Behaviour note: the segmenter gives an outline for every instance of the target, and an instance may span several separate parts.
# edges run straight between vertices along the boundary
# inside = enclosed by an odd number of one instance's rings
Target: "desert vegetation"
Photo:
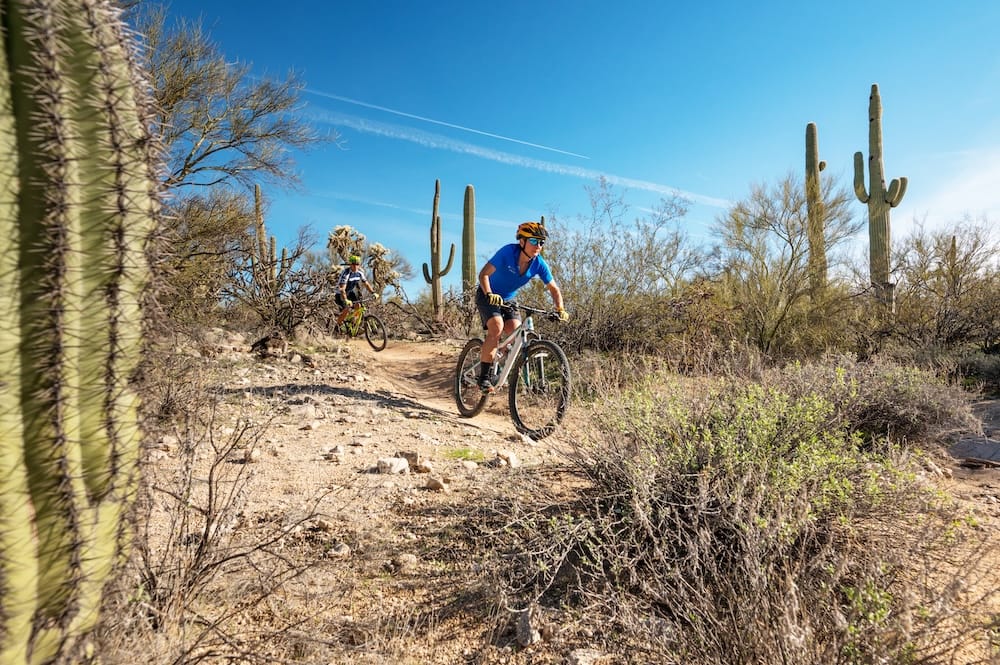
[[[851,243],[869,222],[851,215],[849,190],[813,170],[759,183],[717,219],[711,244],[696,244],[682,231],[687,202],[675,196],[642,216],[632,213],[625,193],[602,179],[588,189],[592,208],[574,217],[545,215],[554,242],[545,249],[572,311],[571,324],[544,330],[570,352],[575,378],[573,435],[558,443],[559,463],[516,470],[502,483],[481,482],[472,500],[392,504],[400,523],[426,524],[421,554],[434,574],[403,585],[384,578],[410,564],[347,560],[347,526],[330,523],[331,509],[366,499],[344,485],[316,487],[287,510],[249,512],[255,464],[274,445],[277,385],[270,372],[292,352],[348,374],[355,370],[330,332],[334,279],[347,255],[363,256],[391,334],[419,342],[467,337],[475,319],[469,296],[472,252],[462,251],[463,289],[441,289],[456,249],[442,262],[436,181],[426,292],[410,297],[400,285],[413,271],[401,254],[345,223],[326,228],[324,249],[308,227],[284,249],[267,232],[266,186],[292,186],[290,155],[321,140],[293,110],[301,82],[253,80],[243,65],[228,63],[199,26],[171,24],[166,13],[133,7],[127,20],[145,36],[147,51],[134,51],[110,4],[82,1],[103,40],[94,48],[107,68],[147,73],[154,95],[108,112],[108,135],[118,136],[119,110],[129,114],[127,148],[104,137],[102,196],[121,192],[136,179],[139,191],[92,243],[121,239],[94,270],[89,289],[62,279],[76,269],[74,244],[53,246],[69,263],[7,260],[4,320],[25,322],[21,337],[0,347],[0,355],[29,388],[0,383],[6,414],[24,414],[35,429],[4,442],[0,652],[7,662],[177,663],[456,662],[583,662],[584,652],[614,663],[996,663],[1000,626],[992,535],[974,511],[938,486],[946,474],[942,451],[958,433],[978,430],[970,401],[1000,388],[1000,250],[986,218],[888,238],[888,209],[879,209],[886,257],[858,259]],[[79,200],[71,195],[63,202],[40,196],[37,209],[8,220],[9,237],[77,238],[59,215]],[[41,161],[38,174],[64,162],[49,141],[22,151]],[[466,189],[463,241],[474,244],[475,200]],[[461,446],[449,457],[474,465],[486,462],[479,450]],[[40,524],[46,544],[33,551],[30,524]],[[368,593],[378,584],[397,592],[392,598]],[[67,334],[91,341],[94,348],[65,343]],[[15,126],[4,131],[26,142],[31,134]],[[219,336],[229,332],[245,340],[228,346]],[[247,378],[245,391],[230,386],[233,377]],[[97,433],[76,435],[77,419]],[[108,89],[142,85],[114,79]],[[380,546],[357,536],[356,548]]]

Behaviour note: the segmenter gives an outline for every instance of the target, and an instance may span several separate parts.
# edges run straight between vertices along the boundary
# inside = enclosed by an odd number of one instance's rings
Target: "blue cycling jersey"
[[[501,247],[488,262],[495,267],[494,273],[489,276],[491,291],[501,296],[505,301],[513,298],[518,290],[537,275],[546,286],[552,281],[553,276],[549,266],[540,253],[535,257],[522,275],[519,271],[518,264],[521,252],[521,247],[517,242]]]

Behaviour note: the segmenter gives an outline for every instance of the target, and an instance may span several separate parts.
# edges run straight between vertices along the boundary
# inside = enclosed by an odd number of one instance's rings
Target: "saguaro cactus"
[[[48,663],[65,659],[80,649],[97,619],[104,587],[126,554],[129,540],[127,513],[135,497],[140,444],[139,403],[132,379],[142,354],[143,304],[149,272],[147,243],[158,218],[157,166],[149,119],[148,84],[139,80],[133,44],[111,0],[0,0],[3,23],[0,65],[0,236],[6,240],[0,256],[0,663]]]
[[[462,281],[463,291],[468,295],[476,287],[477,277],[475,249],[475,194],[472,184],[466,186],[463,213],[462,262]]]
[[[432,295],[432,304],[435,318],[440,318],[442,303],[441,277],[446,276],[451,269],[455,253],[455,244],[451,245],[449,256],[445,268],[441,270],[441,247],[439,205],[440,197],[440,181],[436,179],[432,211],[432,220],[430,232],[431,258],[431,264],[430,269],[425,262],[422,267],[425,280],[431,287]]]
[[[807,233],[809,248],[809,273],[811,286],[814,297],[820,295],[825,288],[827,277],[827,261],[825,253],[825,244],[824,223],[825,213],[819,174],[825,168],[826,162],[818,159],[818,131],[815,123],[808,123],[806,129],[806,147],[805,182],[807,213]]]
[[[267,237],[264,220],[262,195],[260,186],[255,184],[255,250],[251,257],[251,267],[254,283],[261,296],[276,302],[291,264],[286,247],[282,249],[278,260],[276,240],[274,236]]]
[[[881,301],[892,310],[893,304],[893,284],[889,281],[890,261],[890,208],[898,206],[904,195],[907,185],[907,177],[893,178],[887,190],[885,183],[882,153],[882,107],[878,85],[872,84],[869,107],[869,186],[867,192],[864,183],[864,157],[860,151],[854,154],[854,187],[857,199],[868,206],[870,246],[870,279]]]
[[[294,261],[289,255],[287,248],[282,247],[279,258],[277,250],[277,242],[275,236],[268,236],[265,227],[261,189],[259,185],[255,185],[255,212],[254,237],[249,247],[250,281],[246,285],[247,304],[260,316],[265,325],[274,331],[280,331],[288,335],[292,333],[295,326],[299,324],[304,313],[294,308],[285,296],[289,286],[289,275]]]

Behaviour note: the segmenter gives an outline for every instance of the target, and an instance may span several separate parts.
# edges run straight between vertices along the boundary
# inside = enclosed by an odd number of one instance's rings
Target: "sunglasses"
[[[530,244],[534,246],[538,246],[540,247],[545,245],[545,240],[537,238],[532,237],[527,239]]]

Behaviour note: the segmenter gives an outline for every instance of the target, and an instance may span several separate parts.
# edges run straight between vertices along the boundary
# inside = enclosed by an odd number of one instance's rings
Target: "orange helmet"
[[[516,237],[517,240],[531,238],[546,239],[548,234],[546,230],[542,224],[537,222],[524,222],[519,225],[517,230]]]

